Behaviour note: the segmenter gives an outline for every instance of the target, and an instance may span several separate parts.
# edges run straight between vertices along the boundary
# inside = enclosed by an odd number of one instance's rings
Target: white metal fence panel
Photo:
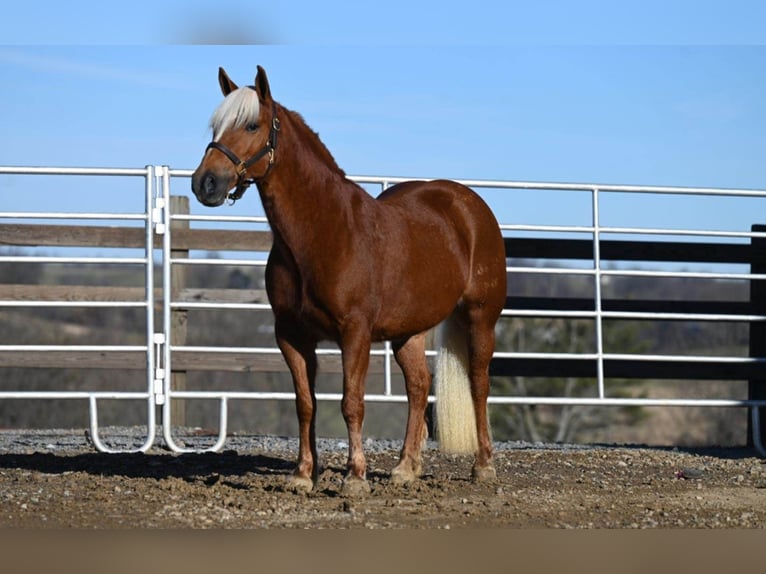
[[[578,353],[578,358],[596,360],[598,396],[584,398],[533,396],[501,396],[494,393],[489,400],[490,404],[524,404],[622,406],[676,406],[759,407],[766,402],[740,399],[700,399],[686,398],[658,399],[609,397],[603,365],[606,360],[671,361],[687,360],[739,364],[766,361],[762,358],[727,356],[687,356],[608,353],[604,351],[602,326],[605,319],[650,319],[716,321],[765,321],[766,316],[756,315],[613,312],[603,310],[601,291],[605,278],[621,276],[646,277],[666,277],[747,280],[766,279],[766,275],[745,271],[736,273],[703,271],[699,272],[607,269],[601,262],[600,247],[603,235],[726,237],[751,239],[765,234],[741,230],[725,231],[700,228],[673,228],[610,226],[601,224],[600,198],[606,194],[647,194],[698,197],[704,196],[766,198],[766,191],[705,188],[653,187],[614,185],[538,183],[476,180],[464,180],[460,182],[480,191],[486,189],[498,190],[510,194],[517,190],[537,190],[544,194],[555,190],[589,195],[591,221],[586,225],[550,225],[500,224],[506,235],[521,232],[569,235],[581,234],[589,237],[593,244],[593,259],[591,268],[531,267],[508,267],[509,274],[568,274],[592,277],[594,291],[594,311],[550,311],[542,309],[505,309],[503,316],[560,317],[594,319],[596,327],[595,353]],[[220,401],[221,423],[219,440],[211,449],[219,449],[225,438],[227,402],[234,399],[293,399],[293,393],[255,392],[175,392],[167,385],[167,397],[181,399],[216,399]],[[373,402],[405,402],[406,395],[392,393],[390,381],[392,356],[388,343],[383,350],[373,352],[384,356],[386,384],[384,393],[366,393],[366,400]],[[265,261],[256,261],[233,259],[202,260],[169,258],[169,240],[164,258],[171,263],[164,269],[169,280],[169,266],[204,264],[265,265]],[[495,357],[511,359],[542,359],[554,361],[572,358],[570,353],[530,353],[497,351]],[[357,183],[378,186],[379,191],[406,179],[391,177],[353,177]],[[221,352],[233,350],[219,347],[175,347],[167,346],[165,360],[169,364],[171,352]],[[763,452],[759,434],[760,424],[757,408],[752,408],[752,421],[756,447]],[[227,217],[182,215],[182,219],[190,221],[233,220]],[[259,354],[279,353],[277,348],[236,348],[240,352]],[[192,172],[187,170],[169,170],[173,178],[189,178]],[[318,393],[317,400],[340,400],[340,394]],[[233,218],[248,223],[263,223],[263,218]],[[228,305],[227,308],[253,309],[262,307],[257,305]],[[165,308],[167,313],[175,306],[188,305],[169,301]],[[168,434],[167,439],[174,449],[182,450]],[[204,303],[198,307],[215,308],[216,303]],[[324,353],[337,354],[338,350],[320,350]],[[169,184],[165,189],[166,197],[171,193]],[[164,287],[166,293],[170,288],[169,282]],[[172,408],[169,400],[165,408]]]
[[[719,322],[764,322],[766,315],[751,313],[694,313],[618,311],[604,310],[602,292],[606,282],[618,277],[708,279],[746,281],[766,280],[766,275],[748,269],[641,269],[610,266],[602,259],[601,249],[606,237],[681,237],[692,241],[710,238],[749,241],[766,238],[766,233],[745,229],[739,222],[722,230],[703,220],[697,226],[694,217],[679,217],[681,225],[636,224],[630,220],[630,203],[645,197],[690,198],[697,202],[709,198],[743,198],[764,204],[765,190],[631,186],[619,185],[539,183],[505,181],[463,180],[465,184],[502,202],[520,205],[517,195],[525,191],[541,195],[543,204],[552,193],[581,198],[579,210],[581,221],[512,222],[499,215],[505,237],[537,236],[586,239],[592,243],[592,257],[579,265],[508,266],[510,275],[568,275],[584,277],[592,282],[593,310],[548,309],[544,308],[504,309],[504,317],[543,317],[593,320],[596,329],[593,351],[577,353],[510,352],[498,349],[497,359],[563,361],[574,358],[596,362],[596,393],[592,397],[491,395],[490,404],[524,404],[616,406],[733,407],[750,408],[754,443],[761,453],[759,408],[766,406],[766,400],[731,398],[700,399],[679,397],[666,399],[622,398],[611,394],[604,365],[611,361],[676,362],[680,361],[740,365],[765,363],[765,357],[612,353],[604,348],[603,322],[618,319]],[[234,257],[176,258],[172,252],[173,222],[221,222],[265,225],[265,217],[231,217],[222,212],[211,215],[175,214],[169,209],[172,191],[186,195],[191,170],[178,170],[163,166],[149,166],[142,169],[0,168],[0,174],[123,176],[145,179],[143,213],[0,212],[0,220],[136,220],[144,223],[146,240],[143,258],[112,258],[0,255],[1,262],[143,264],[146,278],[146,300],[137,302],[0,301],[0,307],[27,306],[36,307],[78,305],[107,306],[133,306],[146,309],[146,342],[142,346],[78,347],[76,351],[142,351],[147,355],[146,391],[139,393],[10,392],[0,391],[0,398],[88,399],[90,406],[90,427],[97,449],[111,451],[99,438],[97,404],[101,398],[136,399],[146,401],[147,439],[137,450],[146,450],[154,443],[156,434],[155,405],[163,408],[163,421],[170,421],[174,402],[201,399],[218,401],[220,421],[217,440],[206,450],[219,450],[226,440],[229,402],[235,400],[281,399],[294,400],[293,392],[194,391],[173,389],[171,375],[174,354],[236,352],[262,356],[278,354],[276,347],[233,347],[173,345],[171,313],[176,309],[268,310],[267,303],[227,303],[178,301],[173,299],[172,271],[174,267],[202,265],[265,266],[265,260]],[[391,389],[392,355],[390,343],[371,351],[384,359],[383,392],[369,392],[365,400],[373,402],[406,402],[406,396]],[[161,242],[162,326],[154,327],[154,242],[159,237]],[[0,351],[37,353],[72,349],[65,346],[1,345]],[[358,183],[382,190],[405,179],[393,177],[353,177]],[[172,425],[162,424],[164,439],[172,450],[183,453],[187,449],[174,438]],[[318,400],[340,400],[338,393],[317,393]],[[338,349],[320,349],[319,354],[338,355]],[[753,209],[744,218],[749,226],[756,215]],[[628,202],[628,208],[620,208],[621,202]]]
[[[10,352],[22,354],[35,354],[56,352],[71,353],[91,353],[97,356],[101,353],[116,352],[120,353],[139,352],[146,356],[146,386],[143,392],[113,391],[50,391],[0,390],[0,399],[87,400],[89,407],[90,435],[97,449],[106,452],[124,452],[122,448],[112,448],[101,436],[99,429],[98,404],[99,400],[138,400],[146,405],[146,438],[142,444],[129,448],[127,452],[146,451],[154,444],[156,432],[156,402],[157,398],[155,376],[154,277],[153,245],[155,230],[154,208],[156,185],[155,167],[150,166],[141,169],[0,167],[0,175],[84,176],[96,178],[128,178],[137,181],[135,194],[143,198],[143,211],[121,213],[55,212],[41,211],[39,202],[29,201],[30,210],[0,212],[0,220],[21,222],[51,220],[62,222],[95,221],[134,221],[144,225],[144,252],[142,257],[79,256],[55,255],[28,255],[13,254],[0,256],[0,263],[77,264],[142,266],[146,285],[144,301],[90,301],[76,300],[30,301],[1,300],[0,307],[49,308],[136,308],[145,310],[146,339],[141,345],[60,345],[8,344],[0,345],[0,352]],[[76,195],[72,204],[77,204]]]

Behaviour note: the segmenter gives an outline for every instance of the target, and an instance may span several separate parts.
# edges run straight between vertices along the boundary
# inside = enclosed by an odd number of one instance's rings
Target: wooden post
[[[766,357],[766,323],[761,321],[754,321],[750,323],[749,340],[749,354],[750,358],[761,357]],[[750,280],[750,295],[751,313],[761,315],[766,314],[766,280]],[[751,238],[751,273],[766,274],[766,238]],[[766,380],[759,378],[748,380],[748,400],[759,400],[766,399]],[[766,408],[760,408],[761,432],[761,441],[766,445]],[[752,419],[748,415],[747,446],[753,447]],[[753,225],[751,229],[754,232],[766,232],[766,225]]]
[[[187,325],[188,311],[183,309],[173,309],[171,312],[170,345],[185,345],[187,337]],[[172,301],[177,301],[185,285],[186,272],[185,265],[176,265],[171,267]],[[172,426],[186,426],[186,400],[177,400],[172,404],[171,420],[163,422]],[[170,196],[170,206],[171,214],[189,214],[189,200],[187,196]],[[177,391],[186,389],[186,371],[173,368],[171,363],[171,388]],[[183,220],[176,220],[171,222],[171,240],[173,230],[189,229],[189,221]],[[189,254],[188,249],[173,249],[171,243],[171,258],[175,259],[182,258],[188,258]]]

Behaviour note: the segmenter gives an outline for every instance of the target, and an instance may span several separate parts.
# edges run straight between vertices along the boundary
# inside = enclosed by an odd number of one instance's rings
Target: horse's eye
[[[259,126],[258,125],[257,123],[253,122],[248,124],[247,124],[245,129],[249,132],[253,132],[257,130]]]

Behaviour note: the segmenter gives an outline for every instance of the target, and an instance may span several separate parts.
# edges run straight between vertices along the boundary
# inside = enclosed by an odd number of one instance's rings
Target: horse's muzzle
[[[228,191],[232,186],[231,177],[222,177],[210,171],[206,171],[202,173],[195,172],[192,178],[192,190],[199,202],[208,207],[215,207],[224,203],[228,195]]]

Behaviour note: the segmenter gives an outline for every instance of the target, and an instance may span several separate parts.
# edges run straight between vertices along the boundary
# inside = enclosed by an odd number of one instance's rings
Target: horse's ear
[[[255,86],[258,93],[263,100],[267,100],[271,99],[270,87],[266,73],[263,67],[259,65],[257,67],[257,73],[255,79]]]
[[[219,66],[219,71],[218,78],[222,93],[225,97],[230,93],[239,88],[229,77],[223,68]]]

